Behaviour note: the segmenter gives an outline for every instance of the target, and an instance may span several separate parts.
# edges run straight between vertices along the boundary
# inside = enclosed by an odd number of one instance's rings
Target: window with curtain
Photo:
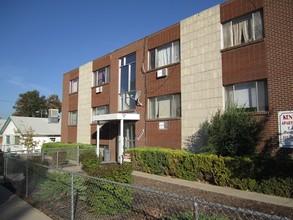
[[[149,69],[152,69],[157,68],[171,64],[179,61],[180,59],[180,46],[179,41],[176,41],[172,42],[154,49],[149,51]]]
[[[152,98],[149,99],[149,119],[163,118],[167,118],[180,117],[181,115],[181,103],[180,94],[171,94],[173,95],[168,95],[160,96]]]
[[[70,89],[69,93],[71,94],[72,93],[76,93],[78,90],[78,79],[74,79],[70,81],[70,84],[69,89]]]
[[[77,111],[71,111],[70,110],[69,115],[68,125],[77,125]]]
[[[267,111],[268,109],[267,92],[267,85],[266,81],[254,81],[252,82],[237,84],[225,87],[226,93],[226,105],[228,106],[232,104],[236,104],[239,107],[243,107],[249,110],[256,111]]]
[[[222,25],[223,41],[223,48],[227,48],[245,43],[263,38],[263,27],[262,12],[260,11],[256,11],[258,12],[251,13],[234,20],[228,22]]]
[[[94,86],[97,86],[102,85],[106,83],[109,83],[109,78],[110,72],[109,74],[110,69],[109,67],[105,67],[105,68],[100,69],[94,72]]]

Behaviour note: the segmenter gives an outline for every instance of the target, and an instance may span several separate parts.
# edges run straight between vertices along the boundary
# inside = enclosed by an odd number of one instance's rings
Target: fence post
[[[56,165],[58,169],[59,166],[59,151],[57,151],[56,160],[57,160]]]
[[[28,160],[26,160],[26,199],[28,196],[28,189],[29,177],[28,174],[29,176],[28,172],[29,174],[28,169]]]
[[[71,220],[74,220],[74,184],[73,177],[73,173],[71,173]]]
[[[78,145],[77,148],[77,165],[81,164],[79,163],[80,153],[80,149]]]
[[[194,220],[198,220],[199,218],[199,209],[198,204],[194,199],[194,205],[193,203],[194,207],[194,214],[193,212],[194,216]]]

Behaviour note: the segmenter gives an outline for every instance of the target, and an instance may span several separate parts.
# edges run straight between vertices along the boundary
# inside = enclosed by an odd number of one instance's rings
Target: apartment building
[[[122,162],[124,150],[132,147],[147,146],[157,146],[177,149],[184,148],[186,139],[198,131],[202,122],[209,119],[219,109],[224,109],[231,101],[255,111],[257,117],[269,116],[269,120],[266,127],[265,140],[272,145],[289,138],[293,135],[286,127],[285,135],[280,136],[280,123],[290,124],[293,117],[293,104],[290,100],[293,92],[292,55],[292,0],[230,0],[194,15],[160,31],[145,37],[85,64],[65,74],[63,80],[62,115],[62,125],[61,138],[62,142],[76,142],[97,145],[99,153],[107,160]],[[289,122],[283,122],[287,118]]]

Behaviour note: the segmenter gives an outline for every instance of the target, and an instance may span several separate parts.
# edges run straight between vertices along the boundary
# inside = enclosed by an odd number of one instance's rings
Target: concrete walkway
[[[20,198],[4,187],[4,186],[0,185],[0,219],[3,220],[50,220],[52,219],[37,209],[28,204],[28,203]],[[3,183],[2,177],[0,177],[0,183]]]
[[[252,200],[260,202],[288,207],[293,208],[293,199],[275,196],[268,195],[259,193],[245,191],[234,189],[227,187],[222,187],[209,184],[192,181],[189,181],[170,177],[155,175],[141,172],[137,171],[133,171],[133,175],[141,177],[146,178],[152,179],[164,182],[198,189],[211,192],[223,194],[232,196],[238,198]]]

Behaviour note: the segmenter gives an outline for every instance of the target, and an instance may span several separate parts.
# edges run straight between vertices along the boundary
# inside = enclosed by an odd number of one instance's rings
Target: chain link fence
[[[286,217],[274,216],[263,213],[241,209],[201,200],[195,198],[193,199],[177,195],[121,183],[111,181],[82,174],[63,171],[60,169],[55,169],[27,160],[23,160],[9,155],[5,155],[4,160],[4,171],[5,177],[9,179],[17,194],[45,213],[53,219],[81,219],[89,220],[94,219],[109,220],[127,219],[134,220],[153,219],[176,220],[202,219],[207,220],[246,219],[287,219]]]

